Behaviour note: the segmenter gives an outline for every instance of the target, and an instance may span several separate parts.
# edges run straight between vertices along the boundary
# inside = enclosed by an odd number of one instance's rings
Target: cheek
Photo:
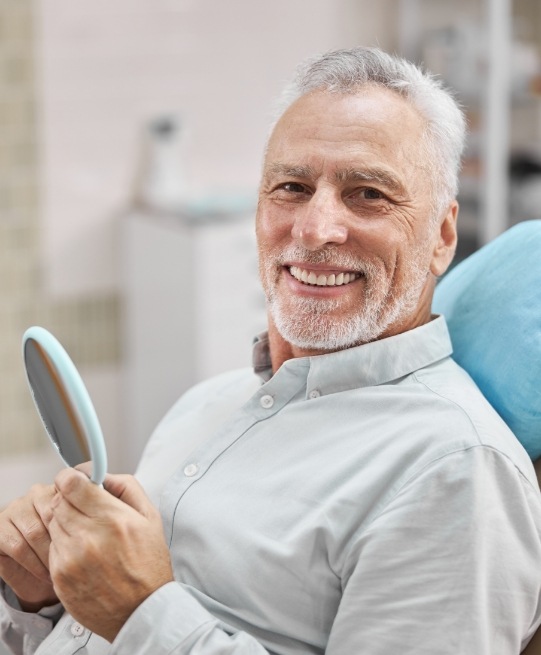
[[[256,222],[256,235],[258,252],[259,270],[260,278],[264,288],[268,289],[269,285],[273,286],[273,280],[275,275],[273,270],[274,268],[273,263],[280,249],[273,229],[268,217],[262,212],[258,211]]]
[[[295,220],[296,208],[294,207],[284,206],[269,199],[264,199],[259,202],[256,217],[256,231],[266,240],[276,240],[284,238],[285,235],[291,235],[291,231]]]
[[[268,257],[273,253],[281,250],[291,239],[291,229],[280,217],[277,212],[270,212],[260,208],[258,211],[256,219],[256,237],[260,258]]]
[[[380,221],[376,219],[365,223],[362,230],[350,231],[350,241],[353,254],[374,263],[379,272],[378,277],[393,278],[401,258],[401,251],[404,247],[405,236],[385,224],[385,219]]]
[[[406,255],[400,244],[395,243],[393,239],[388,239],[371,250],[367,248],[366,252],[371,253],[367,259],[371,262],[372,268],[372,273],[370,281],[370,292],[376,297],[380,298],[403,293],[405,285],[407,285],[409,276],[407,274]]]
[[[422,243],[418,245],[399,251],[396,262],[394,277],[392,283],[394,289],[401,294],[417,287],[425,281],[429,274],[430,258],[430,254]]]
[[[256,233],[257,243],[260,253],[268,249],[268,245],[272,239],[272,225],[267,212],[262,207],[258,207],[256,218]]]

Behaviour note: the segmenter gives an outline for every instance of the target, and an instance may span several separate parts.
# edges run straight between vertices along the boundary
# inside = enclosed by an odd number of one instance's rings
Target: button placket
[[[208,439],[202,446],[192,453],[191,457],[173,475],[164,486],[160,499],[160,505],[166,538],[169,542],[172,538],[177,508],[183,500],[186,493],[194,484],[205,477],[212,462],[219,458],[236,440],[253,426],[261,417],[256,417],[244,412],[239,412],[233,427],[226,423],[212,439]],[[197,466],[197,471],[190,476],[186,474],[186,469],[193,465]],[[257,391],[252,399],[261,413]],[[188,473],[195,469],[189,468]]]

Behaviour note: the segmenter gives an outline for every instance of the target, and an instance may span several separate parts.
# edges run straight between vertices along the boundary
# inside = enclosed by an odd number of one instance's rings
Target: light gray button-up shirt
[[[430,654],[507,655],[519,652],[541,620],[541,500],[533,468],[527,455],[466,374],[449,358],[451,346],[443,317],[398,336],[327,355],[289,360],[272,377],[265,337],[256,345],[255,368],[221,375],[190,390],[165,417],[148,444],[138,472],[139,480],[161,509],[177,582],[158,589],[134,612],[112,645],[76,625],[66,614],[38,650],[39,655],[146,655],[256,653],[352,655]],[[51,621],[47,616],[27,616],[5,604],[0,622],[16,653],[32,654]],[[27,647],[19,637],[26,631]]]

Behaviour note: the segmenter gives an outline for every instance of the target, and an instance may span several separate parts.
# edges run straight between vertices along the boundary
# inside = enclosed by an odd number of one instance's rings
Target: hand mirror
[[[43,328],[35,326],[28,329],[23,336],[23,357],[28,382],[33,399],[51,442],[66,465],[73,467],[87,461],[92,461],[92,471],[91,480],[97,484],[102,484],[107,470],[107,456],[101,428],[89,394],[74,364],[64,349],[55,337]]]

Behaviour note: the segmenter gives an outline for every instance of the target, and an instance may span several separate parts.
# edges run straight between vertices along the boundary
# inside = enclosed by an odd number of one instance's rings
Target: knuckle
[[[77,473],[71,469],[64,469],[60,484],[58,485],[60,490],[63,495],[69,495],[77,491],[81,487],[81,483],[84,479]]]
[[[31,496],[37,496],[42,495],[44,491],[47,487],[46,485],[39,483],[35,483],[30,487],[29,494]]]
[[[22,538],[21,534],[13,522],[9,521],[0,529],[0,549],[2,553],[14,558],[27,547]]]
[[[29,542],[40,542],[48,538],[48,533],[43,524],[40,520],[36,519],[37,520],[29,521],[20,527],[21,532],[24,538]]]
[[[43,504],[50,501],[55,492],[55,489],[53,485],[33,484],[28,493],[26,498],[30,502],[35,506],[38,507]]]
[[[19,562],[23,560],[28,553],[29,547],[26,541],[13,535],[7,538],[6,549],[8,553],[14,560]]]
[[[48,506],[41,510],[41,515],[44,522],[46,526],[50,525],[54,517],[54,513],[52,507]]]
[[[34,491],[36,503],[44,503],[49,502],[56,492],[56,489],[54,485],[47,485],[39,484],[35,486],[35,491]]]

